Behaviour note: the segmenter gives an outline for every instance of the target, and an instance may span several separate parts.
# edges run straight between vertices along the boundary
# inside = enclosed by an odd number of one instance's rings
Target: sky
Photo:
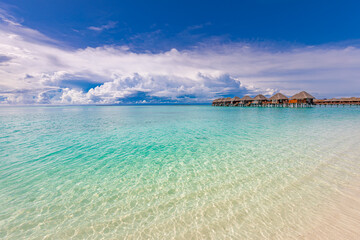
[[[360,1],[285,0],[199,1],[162,1],[66,0],[28,0],[0,0],[0,104],[138,104],[161,103],[210,103],[214,98],[262,94],[269,96],[279,91],[289,96],[304,90],[319,98],[360,96]]]

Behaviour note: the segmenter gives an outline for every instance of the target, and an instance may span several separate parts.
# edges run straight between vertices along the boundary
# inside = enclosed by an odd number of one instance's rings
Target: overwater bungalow
[[[220,106],[224,106],[224,98],[220,98],[218,104]]]
[[[231,97],[223,98],[219,98],[214,100],[212,104],[214,106],[232,106],[251,107],[249,106],[258,107],[311,107],[315,105],[320,106],[337,106],[341,105],[346,106],[360,106],[360,98],[355,97],[347,98],[318,99],[316,99],[310,94],[304,91],[294,94],[290,99],[284,95],[280,93],[276,93],[275,95],[268,99],[264,96],[260,94],[253,98],[249,96],[245,96],[241,98],[237,97],[229,98]]]
[[[223,106],[230,106],[232,101],[232,98],[228,97],[226,98],[224,98],[223,101]]]
[[[216,99],[212,102],[212,106],[219,106],[221,102],[222,99],[221,98],[217,98],[219,99]]]
[[[241,97],[241,102],[239,103],[243,106],[250,106],[251,102],[252,104],[253,98],[250,98],[252,97],[246,95],[246,97],[245,95],[242,99]]]
[[[300,92],[291,97],[289,101],[290,106],[296,106],[296,107],[300,105],[304,107],[306,106],[310,106],[314,104],[314,97],[308,93],[304,91],[303,91],[301,92]]]
[[[216,104],[216,106],[223,106],[223,102],[224,98],[219,98]]]
[[[257,106],[263,106],[263,104],[267,102],[268,99],[264,96],[264,95],[260,94],[255,97],[254,98],[254,102],[253,100],[252,105]]]
[[[232,97],[231,106],[238,106],[241,101],[242,100],[238,97],[236,95],[233,99]]]
[[[270,97],[269,101],[270,100],[272,105],[279,106],[286,106],[288,102],[288,97],[287,97],[281,93],[277,93],[271,97]]]

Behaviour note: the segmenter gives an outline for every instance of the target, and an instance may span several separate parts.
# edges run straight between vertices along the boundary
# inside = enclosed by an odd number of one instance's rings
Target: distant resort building
[[[287,97],[281,93],[277,93],[271,97],[270,98],[269,100],[271,100],[271,104],[273,105],[280,106],[287,104],[289,99],[287,98],[289,97]]]
[[[296,106],[301,105],[299,106],[306,105],[314,105],[314,97],[308,93],[304,91],[301,92],[296,94],[290,98],[289,103],[290,104],[294,106]]]
[[[320,99],[314,99],[313,101],[315,105],[324,106],[337,106],[341,105],[346,106],[346,105],[350,106],[355,105],[360,105],[360,98],[352,97],[350,98],[344,98]]]
[[[310,107],[318,105],[319,106],[332,106],[347,105],[351,106],[353,105],[360,106],[360,98],[353,97],[351,98],[329,99],[325,99],[321,100],[317,99],[310,94],[305,91],[303,91],[296,94],[289,98],[281,93],[277,93],[268,99],[263,95],[259,94],[253,98],[247,95],[241,98],[236,96],[232,98],[231,97],[215,99],[212,104],[214,106],[228,106],[251,107],[249,106],[258,107]]]
[[[240,102],[242,106],[250,106],[253,100],[250,96],[243,96],[245,97],[241,98],[241,102]]]
[[[260,94],[254,97],[254,102],[253,100],[252,105],[257,106],[263,105],[265,102],[265,105],[268,100],[264,95]]]
[[[238,97],[236,96],[233,98],[232,99],[231,105],[233,106],[237,106],[241,103],[241,99]]]
[[[230,106],[232,101],[232,98],[228,97],[223,100],[224,106]]]

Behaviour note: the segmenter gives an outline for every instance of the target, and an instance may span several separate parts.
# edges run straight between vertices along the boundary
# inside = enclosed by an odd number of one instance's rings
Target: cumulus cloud
[[[270,95],[279,90],[289,95],[301,90],[306,90],[318,97],[360,95],[360,49],[355,47],[336,47],[326,46],[294,48],[282,50],[260,48],[241,43],[218,46],[207,46],[181,51],[174,49],[159,53],[135,53],[125,46],[101,46],[94,48],[74,49],[61,47],[58,41],[51,39],[37,31],[23,26],[4,21],[0,25],[0,103],[7,104],[94,104],[178,102],[208,102],[217,97],[260,93]]]

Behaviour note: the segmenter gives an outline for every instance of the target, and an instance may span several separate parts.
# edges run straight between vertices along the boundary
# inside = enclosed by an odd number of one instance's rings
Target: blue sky
[[[21,0],[2,1],[11,5],[10,9],[14,15],[23,21],[24,26],[36,29],[50,37],[61,40],[74,47],[95,47],[102,44],[131,45],[135,49],[159,51],[157,50],[168,50],[175,47],[181,49],[191,47],[198,42],[205,41],[214,38],[221,42],[235,41],[264,42],[262,41],[279,42],[290,44],[297,44],[314,45],[360,39],[360,32],[359,28],[360,18],[359,9],[360,5],[359,1],[307,0],[285,0],[201,1],[188,0],[174,1],[150,1],[124,0],[120,1],[108,0],[98,1],[72,0],[54,0],[50,1],[40,0],[25,1]],[[102,31],[90,31],[89,26],[100,27],[110,24],[109,28]]]
[[[261,93],[270,95],[279,90],[289,95],[301,90],[306,90],[318,97],[334,97],[360,95],[359,45],[360,33],[360,3],[356,1],[299,1],[295,0],[209,1],[88,1],[2,0],[0,4],[0,102],[7,104],[70,104],[168,102],[209,102],[215,97],[247,94],[254,95]]]

